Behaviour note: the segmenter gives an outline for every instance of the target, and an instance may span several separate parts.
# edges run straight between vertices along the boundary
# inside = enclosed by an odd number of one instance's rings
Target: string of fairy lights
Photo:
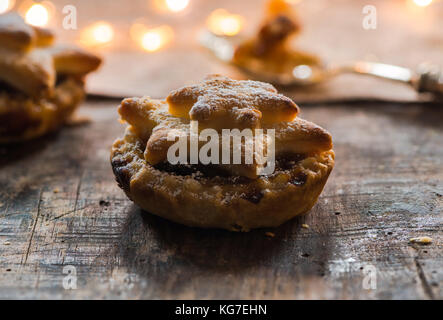
[[[162,25],[154,27],[149,27],[142,22],[134,21],[130,29],[130,36],[141,48],[148,52],[158,51],[173,41],[174,35],[174,31],[172,27],[168,25]],[[38,2],[26,1],[16,6],[15,0],[0,0],[0,14],[12,10],[16,10],[22,13],[27,23],[33,25],[42,27],[47,26],[54,15],[55,10],[54,5],[51,1],[40,1]],[[216,34],[232,36],[238,33],[242,29],[244,22],[243,16],[232,14],[224,9],[217,9],[210,14],[207,20],[208,27]],[[93,47],[96,46],[103,46],[112,42],[115,38],[115,31],[113,25],[107,21],[97,21],[81,30],[80,35],[79,43],[85,46]],[[176,13],[183,11],[189,6],[191,0],[152,0],[156,8],[160,11],[165,11]]]
[[[154,52],[160,50],[173,41],[174,37],[174,29],[167,24],[154,27],[149,27],[141,21],[134,21],[130,28],[130,37],[135,42],[144,50],[148,52]],[[53,3],[49,0],[41,1],[26,0],[18,4],[13,0],[0,0],[0,14],[12,10],[16,10],[21,13],[29,24],[42,27],[47,26],[54,17],[55,7]],[[232,13],[222,8],[213,11],[206,20],[206,26],[213,32],[218,35],[233,36],[239,33],[242,29],[245,23],[244,19],[241,15]],[[81,30],[79,42],[85,46],[92,47],[103,46],[111,43],[115,38],[115,32],[112,23],[105,21],[97,21]],[[177,13],[187,9],[192,0],[151,0],[155,6],[160,11],[165,11],[173,13]],[[404,0],[417,7],[426,7],[439,0]],[[295,4],[302,0],[285,0],[290,3]]]

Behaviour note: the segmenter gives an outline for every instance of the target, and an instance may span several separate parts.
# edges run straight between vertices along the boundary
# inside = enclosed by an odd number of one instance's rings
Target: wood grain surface
[[[116,101],[87,101],[81,111],[93,120],[85,124],[66,128],[57,134],[18,146],[0,149],[0,298],[251,298],[255,298],[408,299],[441,299],[443,290],[443,248],[442,177],[443,157],[442,104],[406,104],[378,103],[302,105],[302,117],[322,125],[332,133],[336,152],[336,165],[318,202],[307,216],[295,219],[278,228],[257,230],[247,233],[194,229],[175,224],[142,211],[129,201],[115,183],[109,162],[109,148],[114,139],[123,133],[123,127],[117,120]],[[376,289],[365,289],[364,283],[367,266],[375,267]],[[427,245],[408,244],[409,238],[418,236],[431,236],[434,243]],[[65,273],[75,268],[76,290],[65,290],[63,284],[71,274]],[[275,237],[265,236],[270,230]]]

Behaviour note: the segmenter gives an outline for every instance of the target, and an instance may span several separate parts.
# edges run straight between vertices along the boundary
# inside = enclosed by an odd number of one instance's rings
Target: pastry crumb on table
[[[423,237],[416,237],[409,239],[410,244],[411,243],[420,244],[430,244],[434,241],[433,240],[431,237],[425,236],[421,236]]]
[[[80,126],[89,124],[92,121],[90,117],[85,115],[77,114],[79,113],[74,113],[71,117],[67,119],[66,126]]]

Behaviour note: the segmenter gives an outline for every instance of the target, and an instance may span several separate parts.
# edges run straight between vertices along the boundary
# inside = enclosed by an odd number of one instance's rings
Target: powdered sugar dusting
[[[189,119],[198,121],[204,123],[206,127],[210,127],[218,130],[222,124],[224,128],[259,128],[261,121],[273,123],[274,120],[285,121],[290,121],[295,117],[298,112],[298,108],[292,100],[278,93],[276,89],[271,85],[263,82],[247,80],[236,81],[220,75],[213,75],[208,77],[198,85],[189,86],[173,91],[167,98],[167,102],[174,107],[172,110],[178,110],[178,113],[182,114],[189,109]]]

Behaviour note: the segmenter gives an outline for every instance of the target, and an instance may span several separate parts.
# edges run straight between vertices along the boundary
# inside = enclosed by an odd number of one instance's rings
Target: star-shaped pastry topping
[[[166,100],[169,105],[169,113],[175,116],[198,121],[200,128],[212,128],[217,130],[228,129],[260,128],[262,123],[275,123],[283,121],[292,121],[299,111],[297,105],[290,99],[278,93],[272,85],[261,82],[246,80],[238,81],[219,75],[210,75],[199,84],[184,87],[170,93]]]
[[[294,116],[299,108],[289,99],[278,95],[272,86],[264,83],[252,81],[238,81],[219,76],[211,76],[199,84],[183,88],[172,92],[166,100],[155,100],[148,97],[123,99],[119,111],[122,119],[131,125],[130,130],[134,131],[146,146],[144,153],[145,160],[152,166],[166,161],[169,148],[176,143],[174,139],[168,139],[168,135],[174,130],[174,136],[185,137],[188,145],[191,137],[190,119],[198,118],[199,114],[192,111],[201,104],[220,109],[208,114],[214,117],[205,122],[206,126],[215,129],[234,129],[239,128],[239,123],[234,120],[230,123],[227,118],[241,117],[246,113],[256,110],[260,115],[262,121],[258,123],[263,130],[273,129],[275,134],[275,153],[277,157],[296,154],[309,155],[332,149],[332,140],[330,134],[319,126]],[[238,175],[256,179],[259,163],[226,165],[220,162],[219,167],[233,175]],[[229,146],[244,153],[245,140],[239,144]],[[207,142],[199,139],[198,144],[198,150]],[[238,96],[225,96],[225,89]],[[290,106],[292,113],[284,113],[286,106]],[[268,123],[262,120],[268,115]],[[225,101],[236,100],[230,104]],[[209,101],[211,96],[215,101]],[[221,88],[214,87],[219,84]],[[201,121],[198,125],[200,130]]]

